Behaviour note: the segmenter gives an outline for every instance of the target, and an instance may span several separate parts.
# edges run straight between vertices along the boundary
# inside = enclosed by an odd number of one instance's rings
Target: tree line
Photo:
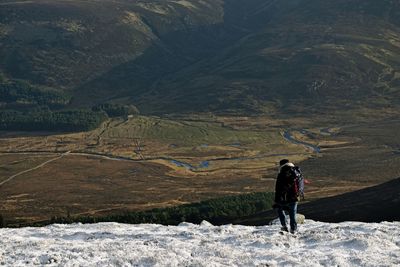
[[[205,220],[215,225],[230,223],[233,219],[252,215],[272,208],[274,197],[274,193],[266,192],[258,192],[234,196],[230,196],[203,201],[195,203],[172,207],[152,209],[147,211],[129,212],[118,214],[97,217],[93,216],[68,217],[53,217],[49,223],[78,223],[115,222],[137,224],[146,223],[150,223],[168,225],[177,225],[182,222],[188,222],[197,224]]]
[[[62,111],[40,110],[35,110],[27,112],[23,112],[14,110],[0,110],[0,130],[29,131],[88,131],[97,128],[101,122],[105,120],[107,116],[102,112],[94,112],[90,110],[72,110]]]
[[[128,105],[113,103],[102,103],[104,104],[100,104],[93,107],[92,110],[96,112],[104,111],[110,118],[117,117],[126,117],[130,115],[132,115],[139,114],[139,110],[133,105]]]
[[[83,109],[67,110],[71,100],[71,97],[61,91],[50,88],[46,88],[32,85],[24,81],[16,80],[11,81],[3,79],[0,79],[0,130],[27,131],[85,131],[95,129],[108,117],[126,117],[140,113],[135,106],[131,105],[108,103],[99,104],[91,108]]]
[[[0,83],[0,102],[13,106],[39,106],[58,107],[62,107],[68,105],[70,101],[70,97],[66,94],[60,91],[54,89],[35,86],[23,81],[9,81]]]

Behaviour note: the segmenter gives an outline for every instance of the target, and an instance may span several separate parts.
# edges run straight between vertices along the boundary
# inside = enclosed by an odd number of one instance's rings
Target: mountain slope
[[[280,108],[290,103],[293,109],[298,104],[318,109],[329,107],[336,109],[365,106],[376,108],[382,108],[394,104],[398,105],[399,90],[400,44],[399,26],[394,11],[398,12],[399,8],[397,4],[386,2],[380,2],[381,9],[387,9],[388,14],[376,14],[374,8],[363,11],[353,8],[360,5],[359,1],[344,1],[354,9],[346,8],[343,1],[289,1],[293,6],[281,7],[285,4],[280,1],[255,14],[255,18],[257,27],[251,28],[249,33],[237,42],[214,57],[200,62],[173,75],[157,84],[160,97],[154,104],[173,99],[161,109],[172,107],[178,102],[183,106],[176,109],[185,109],[208,108],[212,110],[235,108],[252,111],[258,111],[269,105]],[[145,97],[142,106],[152,101],[155,97]],[[279,13],[270,18],[270,13],[275,11]]]
[[[202,2],[185,5],[183,1],[148,2],[136,1],[53,1],[39,0],[37,1],[22,1],[18,2],[6,1],[0,2],[0,39],[2,43],[1,50],[2,59],[1,66],[4,73],[14,78],[26,79],[36,83],[73,88],[115,66],[138,57],[151,43],[161,42],[159,36],[171,31],[200,24],[211,24],[219,20],[221,10],[220,3],[213,4]]]
[[[96,103],[111,101],[138,105],[143,113],[168,113],[179,112],[230,111],[251,114],[276,110],[285,111],[329,112],[345,109],[397,109],[400,103],[400,4],[396,1],[327,0],[251,1],[238,0],[212,1],[189,0],[185,1],[56,1],[38,0],[22,2],[0,1],[0,66],[3,79],[23,79],[35,84],[50,86],[70,91],[75,106],[90,106]]]

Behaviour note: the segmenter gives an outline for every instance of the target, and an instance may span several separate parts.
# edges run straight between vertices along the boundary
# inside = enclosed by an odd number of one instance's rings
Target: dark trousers
[[[285,208],[288,209],[290,221],[290,229],[294,231],[298,230],[297,229],[296,215],[297,211],[297,202],[293,202],[285,205],[280,205],[278,208],[278,213],[280,221],[282,225],[282,226],[286,226],[286,219]]]

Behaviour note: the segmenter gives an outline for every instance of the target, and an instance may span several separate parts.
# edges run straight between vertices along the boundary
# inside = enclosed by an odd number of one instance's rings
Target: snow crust
[[[198,225],[183,223],[178,226],[165,226],[150,224],[133,225],[112,223],[62,225],[58,224],[40,228],[0,229],[0,265],[9,266],[170,266],[400,266],[400,222],[365,223],[355,222],[347,222],[336,224],[330,224],[306,220],[304,225],[300,226],[298,234],[279,234],[280,225],[254,227],[235,225],[214,226],[207,222]]]

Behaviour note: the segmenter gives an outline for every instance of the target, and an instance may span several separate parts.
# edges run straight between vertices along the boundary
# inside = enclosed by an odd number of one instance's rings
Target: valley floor
[[[398,266],[400,262],[400,222],[365,223],[355,222],[347,222],[332,224],[306,220],[295,236],[290,234],[280,235],[278,225],[253,227],[237,225],[214,226],[204,221],[199,225],[183,223],[178,226],[165,226],[148,224],[132,225],[114,223],[59,225],[53,225],[41,228],[0,229],[0,264],[6,266],[30,266],[35,265],[58,266]]]
[[[48,220],[54,216],[60,217],[93,215],[98,216],[192,203],[209,199],[255,192],[274,190],[277,162],[283,158],[288,158],[301,167],[308,181],[306,194],[307,200],[319,199],[379,184],[400,176],[397,166],[400,164],[398,137],[400,121],[391,119],[357,124],[333,121],[323,122],[305,118],[294,118],[289,120],[273,119],[266,117],[208,117],[164,118],[144,116],[137,116],[127,119],[120,118],[109,120],[96,130],[79,133],[18,133],[0,132],[0,214],[9,226]]]

